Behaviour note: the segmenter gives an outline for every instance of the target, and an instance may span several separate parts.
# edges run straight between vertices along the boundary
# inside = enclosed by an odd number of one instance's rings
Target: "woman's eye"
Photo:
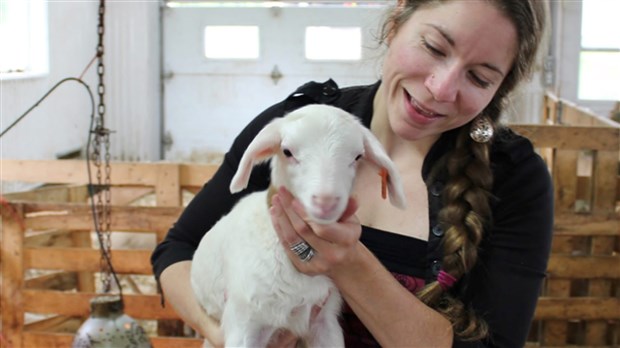
[[[293,156],[290,150],[288,149],[283,149],[283,153],[285,157],[289,158]]]
[[[356,156],[355,161],[357,161],[362,158],[362,155],[360,154]]]
[[[422,45],[432,54],[436,56],[445,56],[445,54],[441,51],[426,41],[426,39],[423,39],[422,41]]]
[[[478,76],[475,72],[470,72],[470,75],[473,82],[477,85],[483,88],[488,88],[491,84],[490,82],[486,81]]]

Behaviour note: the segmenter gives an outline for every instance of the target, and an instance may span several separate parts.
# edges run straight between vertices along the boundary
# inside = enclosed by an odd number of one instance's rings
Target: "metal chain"
[[[108,260],[111,260],[111,196],[110,187],[111,183],[110,176],[111,171],[110,166],[110,131],[106,129],[104,120],[105,110],[104,60],[103,59],[104,55],[105,9],[105,0],[100,0],[99,11],[97,55],[98,59],[97,73],[99,81],[98,86],[98,94],[99,100],[97,113],[98,115],[95,132],[94,141],[93,160],[97,170],[96,174],[98,191],[96,200],[97,214],[97,232],[102,243],[101,257],[100,261],[101,279],[104,291],[108,293],[111,289],[111,270]],[[101,151],[102,145],[105,151],[103,155],[104,163],[104,178],[102,174],[102,155]]]

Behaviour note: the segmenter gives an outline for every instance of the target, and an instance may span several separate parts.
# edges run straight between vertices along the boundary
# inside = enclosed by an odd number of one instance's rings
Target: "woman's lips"
[[[406,91],[405,92],[406,98],[413,109],[419,114],[427,118],[436,118],[446,116],[446,115],[438,113],[423,106],[412,96]]]

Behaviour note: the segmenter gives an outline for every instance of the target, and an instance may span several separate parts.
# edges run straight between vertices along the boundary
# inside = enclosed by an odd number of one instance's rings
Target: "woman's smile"
[[[424,106],[417,100],[407,92],[407,90],[403,89],[404,93],[404,100],[405,108],[410,120],[416,123],[424,125],[431,123],[437,120],[443,118],[448,116],[430,108]]]

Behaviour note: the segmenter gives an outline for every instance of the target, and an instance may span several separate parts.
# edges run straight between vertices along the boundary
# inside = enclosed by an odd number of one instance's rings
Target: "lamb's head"
[[[386,173],[386,182],[392,204],[400,208],[404,208],[405,200],[400,177],[394,165],[383,149],[380,143],[368,129],[361,125],[357,118],[341,109],[331,106],[319,104],[312,104],[296,110],[270,123],[259,133],[246,150],[230,186],[231,193],[237,192],[246,187],[253,165],[271,157],[272,177],[272,185],[276,187],[284,186],[301,202],[309,216],[318,223],[329,223],[338,220],[346,207],[354,182],[358,161],[366,160],[376,164],[378,172]],[[378,174],[378,185],[382,179]]]

